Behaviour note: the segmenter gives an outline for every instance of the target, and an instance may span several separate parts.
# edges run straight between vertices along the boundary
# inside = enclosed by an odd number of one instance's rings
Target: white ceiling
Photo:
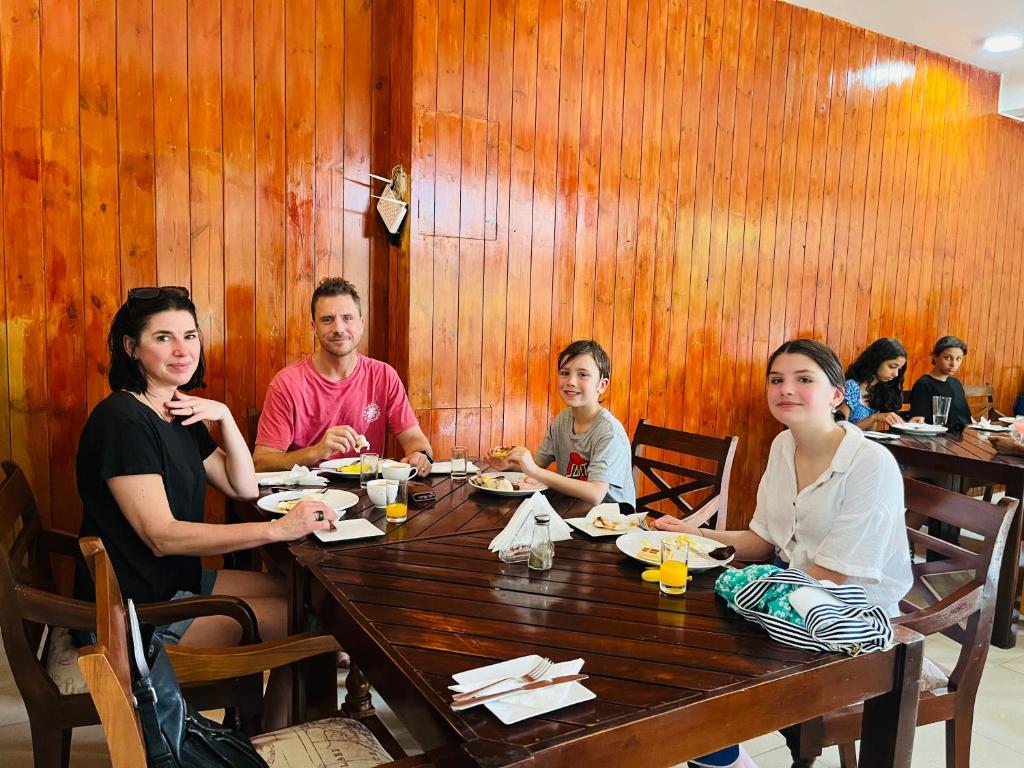
[[[1024,93],[1024,48],[1001,54],[986,53],[980,48],[984,38],[991,35],[1012,32],[1024,35],[1024,0],[786,0],[791,4],[815,10],[846,21],[857,26],[873,30],[1002,74],[1001,110],[1021,105],[1006,102],[1018,100],[1017,93]]]

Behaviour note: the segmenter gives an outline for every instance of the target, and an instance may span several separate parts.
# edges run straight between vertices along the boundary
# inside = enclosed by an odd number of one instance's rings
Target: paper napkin
[[[306,467],[295,464],[290,471],[284,472],[256,473],[260,485],[286,486],[291,485],[314,486],[324,486],[328,484],[328,480]]]
[[[490,542],[489,550],[495,552],[505,549],[511,546],[520,532],[527,525],[532,526],[532,520],[535,513],[546,512],[550,517],[549,528],[552,541],[563,541],[571,538],[571,528],[553,508],[548,500],[540,491],[524,499],[504,529]],[[532,527],[529,527],[529,537],[532,538]],[[530,542],[528,538],[523,543],[528,546]]]

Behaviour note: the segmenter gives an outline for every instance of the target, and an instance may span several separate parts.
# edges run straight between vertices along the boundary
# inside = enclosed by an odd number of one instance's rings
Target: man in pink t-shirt
[[[387,431],[394,434],[404,454],[402,460],[416,467],[422,476],[429,472],[432,460],[429,442],[419,426],[397,372],[386,363],[360,355],[356,350],[364,329],[359,297],[354,286],[343,278],[325,278],[316,289],[311,300],[311,312],[319,346],[311,356],[301,358],[276,374],[268,388],[259,424],[253,457],[256,471],[287,469],[296,464],[309,466],[331,458],[356,454],[358,436],[365,436],[372,451],[383,454]]]

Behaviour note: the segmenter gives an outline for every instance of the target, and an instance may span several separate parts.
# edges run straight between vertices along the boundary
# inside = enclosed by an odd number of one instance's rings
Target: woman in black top
[[[115,316],[107,339],[111,357],[108,379],[113,392],[92,411],[80,439],[77,458],[77,481],[85,512],[80,536],[99,535],[108,551],[125,597],[141,602],[168,600],[195,594],[230,594],[244,599],[255,611],[263,640],[283,637],[287,631],[285,586],[279,579],[259,572],[203,571],[199,558],[300,538],[315,530],[329,528],[336,512],[320,502],[303,502],[273,523],[205,524],[204,501],[207,483],[234,499],[252,500],[259,494],[252,459],[228,408],[223,403],[186,394],[203,385],[204,357],[195,308],[183,287],[133,288]],[[158,628],[165,640],[200,646],[228,646],[239,641],[240,627],[228,617],[207,616]],[[92,600],[94,589],[87,572],[76,573],[76,595]],[[205,422],[219,422],[222,448],[213,441]]]
[[[944,336],[937,340],[933,348],[931,359],[933,367],[931,371],[921,376],[914,384],[911,393],[910,422],[931,422],[933,411],[933,396],[942,396],[952,398],[946,424],[950,431],[961,431],[973,421],[963,386],[955,376],[967,354],[968,348],[965,342],[954,336]]]

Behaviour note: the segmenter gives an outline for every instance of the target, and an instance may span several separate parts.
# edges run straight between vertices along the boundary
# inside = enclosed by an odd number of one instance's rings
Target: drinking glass
[[[360,487],[364,489],[368,486],[366,482],[377,479],[379,466],[379,457],[377,453],[367,452],[360,455]]]
[[[462,446],[456,446],[452,448],[451,465],[451,480],[464,480],[468,475],[468,459],[467,448]]]
[[[933,411],[932,420],[934,425],[945,425],[949,412],[952,398],[943,396],[933,396]]]
[[[407,519],[408,501],[408,480],[388,480],[388,490],[387,497],[388,501],[386,509],[386,518],[388,523],[399,523],[403,522]],[[394,489],[394,495],[391,494]]]
[[[659,585],[661,592],[666,595],[675,596],[685,594],[689,578],[688,571],[688,556],[689,542],[684,538],[664,537],[661,544],[661,561]]]

